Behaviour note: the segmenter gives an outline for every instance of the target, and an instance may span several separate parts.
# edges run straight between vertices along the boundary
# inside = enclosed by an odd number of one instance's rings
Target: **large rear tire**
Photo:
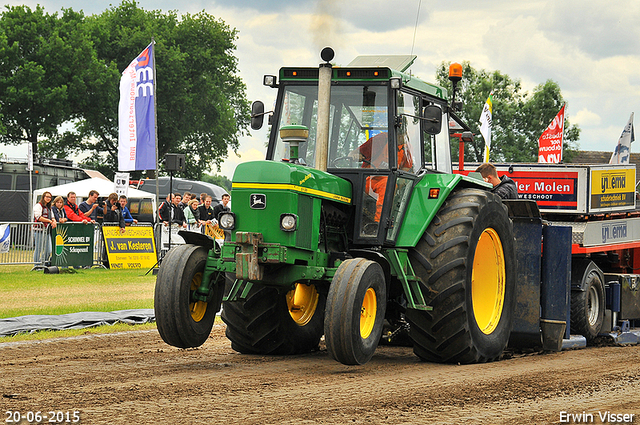
[[[582,281],[583,291],[574,290],[571,294],[571,305],[570,328],[572,334],[579,334],[584,336],[588,342],[592,342],[598,335],[601,331],[604,323],[605,303],[605,292],[602,273],[596,265],[591,262],[584,271]]]
[[[380,339],[382,331],[386,308],[386,286],[384,273],[382,267],[377,263],[363,258],[347,259],[340,265],[332,281],[329,291],[325,316],[325,323],[324,327],[327,350],[334,359],[346,365],[361,365],[369,361],[373,355]]]
[[[462,189],[451,194],[430,224],[416,247],[409,252],[412,265],[425,286],[423,292],[433,309],[429,312],[407,308],[406,317],[410,325],[410,335],[414,343],[414,353],[424,360],[465,364],[497,360],[507,345],[512,326],[512,313],[514,308],[516,261],[514,251],[513,225],[501,200],[492,193],[476,189]]]
[[[216,314],[219,309],[223,292],[222,284],[219,284],[213,288],[215,292],[210,302],[206,302],[194,300],[192,296],[195,291],[201,284],[208,253],[206,248],[199,246],[186,244],[178,246],[170,250],[164,258],[160,267],[156,283],[154,298],[154,307],[158,330],[163,340],[170,345],[181,348],[187,348],[198,347],[204,343],[210,334]]]
[[[244,354],[267,354],[282,355],[299,354],[317,350],[320,339],[323,333],[324,312],[326,297],[316,289],[315,285],[298,283],[294,290],[281,294],[275,288],[254,284],[244,301],[223,303],[222,319],[227,325],[226,334],[234,350]]]

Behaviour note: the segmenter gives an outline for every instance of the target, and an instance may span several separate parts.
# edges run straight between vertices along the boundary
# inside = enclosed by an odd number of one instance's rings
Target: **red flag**
[[[562,161],[564,122],[564,111],[565,105],[563,105],[560,111],[539,138],[539,146],[538,163],[558,163]]]

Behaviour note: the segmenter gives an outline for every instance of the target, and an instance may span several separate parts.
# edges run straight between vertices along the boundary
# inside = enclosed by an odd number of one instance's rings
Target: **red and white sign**
[[[539,146],[538,163],[559,163],[562,159],[564,124],[564,113],[565,105],[563,105],[560,111],[539,138]]]

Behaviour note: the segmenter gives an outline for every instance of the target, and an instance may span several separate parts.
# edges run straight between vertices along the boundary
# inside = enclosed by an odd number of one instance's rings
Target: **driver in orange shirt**
[[[385,131],[370,138],[363,144],[352,152],[350,156],[358,160],[363,162],[362,168],[389,169],[388,158],[388,135]],[[365,191],[376,199],[376,209],[374,217],[376,222],[380,222],[381,213],[385,195],[388,177],[374,175],[366,178],[365,185]],[[403,138],[403,142],[398,145],[398,150],[397,154],[398,162],[398,168],[406,171],[412,169],[413,165],[412,157],[407,145],[404,141],[403,133],[398,136]]]

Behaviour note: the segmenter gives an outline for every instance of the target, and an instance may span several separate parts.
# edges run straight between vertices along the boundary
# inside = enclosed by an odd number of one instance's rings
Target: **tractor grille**
[[[296,245],[302,248],[312,249],[311,244],[312,236],[313,201],[311,197],[303,195],[299,196],[298,209],[298,214],[299,226],[296,232],[297,238]]]

